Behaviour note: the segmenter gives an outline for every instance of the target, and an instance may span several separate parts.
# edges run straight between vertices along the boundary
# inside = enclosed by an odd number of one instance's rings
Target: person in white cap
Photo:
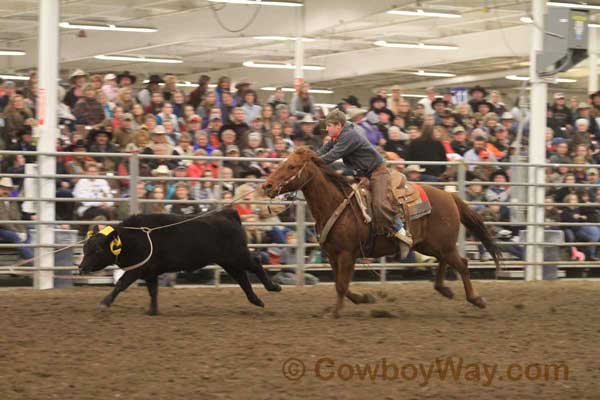
[[[67,92],[64,98],[64,103],[72,109],[76,106],[75,105],[80,98],[84,96],[83,91],[83,86],[86,84],[88,75],[87,73],[80,69],[76,69],[69,77],[71,88]]]
[[[25,243],[29,243],[29,236],[27,233],[26,226],[22,224],[0,224],[0,238],[5,242],[18,244]],[[0,201],[0,220],[18,221],[22,219],[22,216],[16,201]],[[7,177],[0,178],[0,197],[10,197],[11,192],[14,188],[11,178]],[[25,260],[33,258],[33,252],[31,248],[19,248],[18,251],[21,258]]]
[[[568,130],[572,129],[573,123],[572,112],[566,104],[565,95],[559,92],[554,94],[554,102],[549,109],[552,113],[552,119],[555,125],[560,128],[564,128]]]
[[[117,76],[113,73],[109,73],[104,76],[104,83],[101,89],[104,94],[109,102],[115,102],[117,98],[119,92],[119,88],[117,86],[116,80]]]

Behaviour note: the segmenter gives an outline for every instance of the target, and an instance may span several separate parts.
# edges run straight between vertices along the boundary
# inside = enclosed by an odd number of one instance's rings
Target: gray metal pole
[[[588,89],[588,93],[592,93],[598,91],[598,56],[600,44],[599,42],[600,29],[596,28],[589,28],[589,43],[588,47],[589,59],[589,66]]]
[[[38,121],[41,131],[37,149],[42,152],[51,152],[56,151],[56,141],[58,136],[57,113],[57,93],[59,46],[59,28],[60,0],[44,0],[39,2],[38,57],[38,73],[39,81],[37,110],[38,114]],[[53,271],[37,271],[34,275],[34,289],[53,289]],[[56,174],[56,158],[51,156],[39,156],[38,161],[39,171],[45,174]],[[45,221],[55,220],[55,202],[41,202],[38,218]],[[54,225],[38,225],[38,240],[42,243],[54,243]],[[40,196],[48,198],[55,197],[56,192],[54,179],[40,179]],[[50,253],[51,249],[45,248],[40,258],[40,264],[46,267],[54,267],[54,254]]]
[[[298,201],[296,204],[296,213],[297,235],[297,248],[296,246],[297,255],[296,259],[297,259],[296,275],[298,280],[298,286],[304,286],[305,258],[305,239],[306,233],[305,216],[306,210],[304,201]]]
[[[532,24],[533,36],[530,58],[531,106],[531,117],[529,151],[529,162],[533,164],[541,164],[545,162],[545,137],[547,93],[547,85],[537,73],[537,57],[544,49],[544,24],[545,0],[533,0],[532,13],[534,24]],[[528,192],[530,201],[541,205],[528,207],[528,222],[535,223],[544,223],[544,203],[545,189],[542,185],[545,179],[545,168],[530,167],[529,181],[531,185]],[[527,261],[533,263],[525,268],[525,280],[537,280],[541,275],[541,266],[534,264],[543,261],[543,248],[538,245],[528,246]],[[544,226],[530,225],[527,230],[527,242],[543,243]]]
[[[217,199],[222,199],[223,186],[223,182],[222,181],[218,181],[217,183],[216,192],[215,194]],[[219,160],[218,163],[218,174],[217,178],[221,180],[223,173],[223,160]],[[200,185],[203,182],[199,182]]]
[[[462,200],[466,198],[466,175],[467,165],[464,163],[459,163],[457,171],[457,179],[458,193]],[[465,243],[466,241],[466,234],[464,226],[461,223],[459,230],[459,250],[460,254],[464,257],[466,253]]]
[[[140,162],[139,155],[135,153],[130,155],[129,164],[129,172],[130,178],[129,182],[130,188],[130,214],[132,215],[140,213],[140,207],[139,198],[137,192],[137,186],[139,182],[139,164]]]

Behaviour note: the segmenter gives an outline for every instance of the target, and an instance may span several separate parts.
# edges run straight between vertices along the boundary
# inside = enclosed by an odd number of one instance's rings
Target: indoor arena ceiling
[[[304,7],[277,7],[214,3],[207,0],[63,0],[61,4],[61,21],[76,24],[108,24],[157,28],[155,33],[133,33],[61,29],[60,67],[63,75],[76,68],[98,73],[125,69],[142,75],[171,72],[193,81],[200,73],[207,73],[214,78],[225,74],[234,79],[248,78],[258,86],[289,85],[294,71],[242,67],[244,60],[293,63],[295,44],[291,41],[261,40],[254,37],[269,35],[295,36],[300,34],[315,41],[305,42],[305,64],[326,67],[319,71],[305,71],[305,78],[317,87],[334,89],[336,93],[396,84],[416,91],[434,82],[450,86],[460,82],[492,82],[499,87],[517,87],[522,83],[504,79],[507,74],[526,74],[532,25],[521,21],[529,12],[532,2],[521,0],[422,0],[419,4],[424,9],[461,14],[462,18],[442,18],[388,14],[389,10],[411,10],[416,8],[416,1],[398,0],[380,0],[369,2],[358,0],[304,0]],[[1,0],[0,5],[0,48],[24,49],[28,54],[17,57],[0,56],[0,73],[24,73],[36,67],[38,0]],[[171,58],[181,59],[183,63],[167,64],[100,60],[93,57],[101,54]],[[458,50],[451,51],[379,47],[375,41],[438,44],[458,46]],[[584,65],[572,73],[579,81],[563,86],[566,91],[586,88]],[[418,70],[456,74],[456,78],[437,78],[414,76]]]

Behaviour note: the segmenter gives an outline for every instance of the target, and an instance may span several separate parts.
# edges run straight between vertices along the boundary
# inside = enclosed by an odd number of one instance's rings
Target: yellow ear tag
[[[110,249],[112,254],[116,256],[117,256],[121,253],[122,249],[122,243],[120,237],[117,236],[110,244]]]
[[[114,230],[115,229],[110,226],[108,226],[106,227],[97,233],[103,234],[101,235],[107,236],[113,232]]]
[[[91,238],[94,234],[92,230],[88,230],[87,235],[87,239]]]

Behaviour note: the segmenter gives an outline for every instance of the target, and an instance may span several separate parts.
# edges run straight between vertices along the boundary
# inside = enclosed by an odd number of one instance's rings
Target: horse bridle
[[[284,187],[295,180],[300,178],[303,171],[308,161],[305,161],[297,172],[292,176],[281,183],[280,184],[278,188],[277,195],[278,197],[280,194]],[[300,190],[309,183],[312,179],[312,176],[308,181],[303,184],[300,188],[295,191]]]

